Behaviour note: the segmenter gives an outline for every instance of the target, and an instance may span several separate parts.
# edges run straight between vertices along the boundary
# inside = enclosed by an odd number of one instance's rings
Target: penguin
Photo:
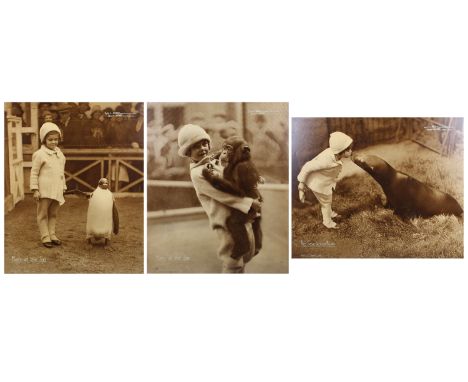
[[[89,244],[91,244],[93,239],[98,240],[104,239],[104,245],[107,245],[110,240],[112,233],[118,234],[119,230],[119,217],[118,212],[112,192],[109,189],[109,181],[105,178],[101,178],[96,189],[87,195],[89,202],[87,214],[86,233],[86,239]]]

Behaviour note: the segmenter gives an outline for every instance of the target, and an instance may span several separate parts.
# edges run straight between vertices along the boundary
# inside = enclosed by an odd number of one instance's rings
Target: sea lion
[[[387,198],[387,208],[393,209],[395,213],[403,217],[422,217],[426,218],[440,214],[452,214],[459,217],[463,214],[463,210],[457,201],[451,196],[445,193],[435,189],[421,182],[406,174],[396,170],[392,167],[384,160],[374,155],[359,154],[352,157],[353,162],[370,174],[381,186]]]

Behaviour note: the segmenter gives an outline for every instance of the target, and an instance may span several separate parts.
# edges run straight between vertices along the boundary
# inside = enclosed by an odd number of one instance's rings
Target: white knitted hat
[[[50,122],[46,122],[41,126],[39,134],[40,136],[40,142],[42,143],[47,134],[53,131],[55,131],[59,133],[61,139],[61,132],[58,126],[54,123]]]
[[[336,154],[340,153],[351,145],[353,141],[353,139],[347,135],[341,132],[335,132],[330,134],[329,145],[333,153]]]
[[[179,148],[178,152],[179,156],[183,157],[187,156],[186,152],[192,145],[202,140],[208,140],[209,143],[211,143],[210,137],[202,127],[193,124],[189,124],[182,127],[179,132],[178,137],[178,144]]]

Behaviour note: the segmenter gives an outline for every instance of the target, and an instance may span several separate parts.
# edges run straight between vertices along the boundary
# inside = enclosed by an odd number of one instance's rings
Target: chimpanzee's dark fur
[[[262,198],[258,190],[258,184],[261,180],[260,176],[250,156],[250,148],[245,140],[238,136],[234,136],[227,139],[224,143],[223,148],[227,145],[232,147],[228,160],[228,164],[225,166],[222,178],[213,171],[213,166],[208,165],[203,169],[202,174],[212,186],[221,191],[242,197],[248,197],[262,201]],[[260,223],[261,217],[251,208],[247,215],[238,210],[233,208],[231,213],[226,222],[227,227],[233,237],[234,245],[231,257],[237,259],[249,251],[250,247],[245,225],[247,221],[254,219],[252,225],[255,240],[255,255],[259,252],[262,246],[262,232]]]

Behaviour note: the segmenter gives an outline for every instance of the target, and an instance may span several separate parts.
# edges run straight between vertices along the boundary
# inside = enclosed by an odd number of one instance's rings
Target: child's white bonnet
[[[54,123],[50,122],[46,122],[41,126],[39,134],[40,136],[40,142],[43,142],[47,134],[53,131],[58,132],[61,139],[61,132],[57,125]]]
[[[340,153],[351,145],[353,141],[353,139],[347,135],[341,132],[334,132],[330,134],[329,145],[333,153],[336,154]]]
[[[178,142],[179,150],[178,152],[179,156],[183,157],[187,156],[187,151],[193,144],[198,142],[201,140],[206,140],[211,143],[210,137],[203,128],[197,125],[189,124],[182,127],[179,132],[178,137]]]

